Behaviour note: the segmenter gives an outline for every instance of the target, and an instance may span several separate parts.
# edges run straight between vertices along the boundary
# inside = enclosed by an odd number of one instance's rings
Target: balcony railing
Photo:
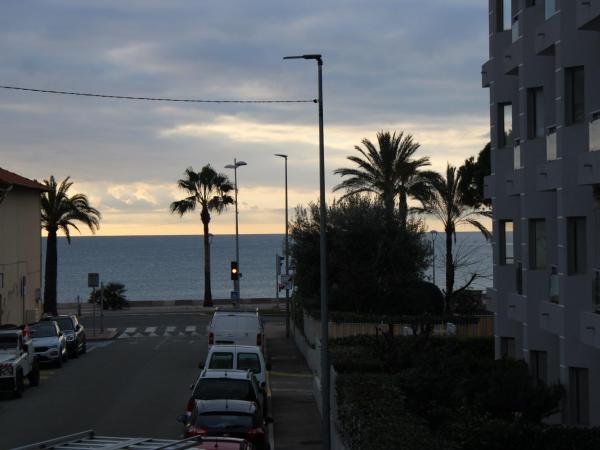
[[[546,155],[548,161],[557,159],[557,142],[556,127],[552,126],[547,129],[546,142]]]
[[[553,16],[556,12],[556,0],[545,0],[545,18],[548,19]]]
[[[592,114],[592,118],[589,124],[589,151],[600,151],[600,111],[599,111]]]
[[[514,168],[515,170],[520,169],[522,168],[521,157],[521,145],[519,140],[515,141],[514,152]]]

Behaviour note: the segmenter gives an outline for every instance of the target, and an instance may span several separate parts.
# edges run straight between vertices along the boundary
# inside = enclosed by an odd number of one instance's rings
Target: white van
[[[270,364],[265,362],[264,356],[259,348],[255,346],[237,345],[213,345],[210,349],[205,360],[204,364],[201,368],[213,370],[241,370],[245,371],[249,370],[254,373],[259,384],[263,389],[266,383],[266,372],[271,370]]]
[[[222,311],[216,310],[207,328],[208,344],[209,349],[213,345],[245,345],[256,346],[263,350],[264,348],[264,328],[258,312],[234,311]]]

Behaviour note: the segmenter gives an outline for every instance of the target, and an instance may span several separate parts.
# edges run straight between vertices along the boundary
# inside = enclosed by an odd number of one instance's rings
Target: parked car
[[[251,371],[231,370],[214,370],[204,369],[200,374],[196,381],[190,387],[192,394],[188,401],[187,410],[189,413],[193,410],[196,400],[217,400],[224,399],[249,401],[257,403],[258,407],[266,414],[266,392],[260,389],[257,379]]]
[[[0,327],[0,392],[11,392],[15,397],[19,398],[23,395],[25,385],[24,380],[28,378],[30,387],[39,385],[40,375],[38,358],[34,355],[33,345],[27,329],[11,325],[4,325]]]
[[[80,354],[84,354],[87,350],[86,335],[84,327],[79,321],[76,315],[59,315],[57,316],[52,316],[44,317],[41,321],[55,321],[66,338],[67,344],[67,350],[70,358],[77,358]]]
[[[66,338],[56,322],[52,321],[44,321],[28,325],[31,332],[35,355],[38,357],[40,362],[53,362],[59,367],[68,360],[67,343]]]
[[[273,419],[265,417],[256,403],[250,401],[222,399],[218,400],[197,400],[192,411],[179,417],[180,421],[184,423],[184,434],[186,438],[197,436],[215,436],[233,437],[247,440],[253,444],[257,450],[269,450],[268,430],[267,425]]]
[[[237,345],[213,345],[209,350],[205,362],[200,365],[201,368],[221,370],[235,370],[252,371],[256,377],[262,390],[266,387],[266,372],[271,370],[270,363],[266,363],[263,355],[259,347],[255,346]]]
[[[264,351],[264,327],[257,308],[255,312],[232,310],[216,310],[207,328],[208,340],[209,349],[213,345],[224,344],[250,345],[259,347]]]

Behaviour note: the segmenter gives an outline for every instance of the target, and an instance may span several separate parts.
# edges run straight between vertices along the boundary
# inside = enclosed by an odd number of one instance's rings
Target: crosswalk
[[[158,326],[136,327],[128,327],[124,329],[108,328],[107,331],[112,332],[116,332],[118,339],[152,338],[161,337],[197,337],[199,334],[195,325],[189,325],[181,327],[171,326]]]

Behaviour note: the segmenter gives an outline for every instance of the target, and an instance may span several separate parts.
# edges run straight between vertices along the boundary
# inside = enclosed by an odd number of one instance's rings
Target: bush
[[[122,309],[128,306],[128,302],[125,294],[127,290],[124,284],[117,282],[109,282],[103,287],[104,303],[104,309],[113,309],[111,310]],[[99,305],[102,303],[102,289],[99,289],[90,294],[89,303],[95,303]]]

